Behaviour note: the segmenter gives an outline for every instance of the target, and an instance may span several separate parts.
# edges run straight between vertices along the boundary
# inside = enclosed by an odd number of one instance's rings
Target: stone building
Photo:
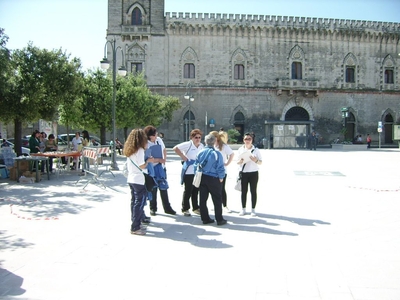
[[[302,136],[306,136],[313,130],[317,131],[323,143],[327,143],[336,138],[352,140],[354,136],[361,134],[364,138],[369,132],[376,142],[378,122],[382,122],[381,143],[392,143],[392,125],[400,122],[400,83],[399,76],[400,50],[399,46],[400,24],[370,21],[252,15],[201,13],[165,13],[164,0],[109,0],[107,39],[116,39],[117,45],[122,46],[126,66],[129,72],[143,71],[149,88],[157,93],[179,97],[183,103],[181,109],[175,112],[173,121],[162,124],[159,128],[165,135],[165,144],[172,145],[187,139],[189,130],[199,128],[207,132],[221,127],[238,129],[241,134],[248,131],[256,133],[256,139],[273,136],[273,145],[278,148],[298,147]],[[123,58],[117,55],[118,65]],[[108,57],[113,56],[110,50]]]

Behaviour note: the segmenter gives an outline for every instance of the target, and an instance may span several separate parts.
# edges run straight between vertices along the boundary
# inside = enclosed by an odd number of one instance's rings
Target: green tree
[[[93,131],[97,132],[100,131],[100,135],[101,143],[105,145],[107,129],[111,130],[112,118],[112,80],[110,74],[106,73],[99,69],[95,70],[90,70],[85,77],[85,83],[82,101],[82,106],[81,127],[86,129],[90,132]]]
[[[158,127],[164,120],[170,121],[174,111],[180,108],[180,102],[178,98],[170,96],[163,96],[159,94],[153,93],[148,89],[142,73],[137,75],[129,74],[124,78],[118,78],[117,81],[116,117],[118,128],[124,128],[124,137],[127,138],[128,132],[127,133],[128,128],[141,127],[151,124]]]
[[[0,103],[0,118],[8,122],[14,122],[15,130],[15,150],[19,156],[21,153],[21,147],[22,125],[27,122],[37,121],[38,119],[53,120],[59,106],[62,102],[66,93],[73,88],[80,68],[80,63],[78,59],[75,59],[71,62],[68,55],[60,50],[52,50],[40,49],[29,43],[27,47],[12,52],[5,83],[6,87]]]
[[[2,102],[6,93],[7,84],[6,84],[8,76],[10,61],[10,52],[6,47],[7,42],[8,40],[8,36],[4,34],[4,29],[0,27],[0,102]]]

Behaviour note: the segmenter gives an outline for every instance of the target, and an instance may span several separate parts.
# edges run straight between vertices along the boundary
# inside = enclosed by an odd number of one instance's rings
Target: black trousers
[[[204,222],[210,220],[208,209],[206,204],[209,194],[211,194],[212,199],[214,206],[215,218],[217,222],[223,220],[222,213],[222,184],[219,180],[219,178],[214,177],[202,174],[202,177],[199,189],[200,195],[200,204],[201,220]]]
[[[155,213],[157,210],[157,191],[159,190],[161,198],[164,211],[165,212],[171,211],[172,209],[169,201],[168,192],[167,190],[163,190],[157,189],[159,188],[154,188],[152,192],[152,199],[150,202],[150,210],[154,211]]]
[[[193,182],[194,174],[189,174],[184,176],[184,189],[182,201],[182,211],[190,210],[190,206],[189,199],[191,199],[192,205],[192,210],[196,210],[199,209],[198,198],[198,193],[199,189],[194,186],[193,187]]]
[[[252,209],[255,209],[257,201],[257,188],[259,176],[258,171],[254,172],[242,173],[242,178],[241,182],[242,190],[241,194],[242,208],[246,208],[247,197],[248,189],[249,184],[250,186],[251,199],[252,205]]]

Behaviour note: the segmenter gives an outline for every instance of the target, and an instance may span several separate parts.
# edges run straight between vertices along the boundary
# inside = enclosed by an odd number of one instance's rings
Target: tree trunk
[[[16,152],[17,156],[21,156],[22,154],[22,121],[18,119],[15,119],[14,122],[14,151]]]

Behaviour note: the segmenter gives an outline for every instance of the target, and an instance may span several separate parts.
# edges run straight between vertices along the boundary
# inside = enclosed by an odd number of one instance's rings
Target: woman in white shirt
[[[199,189],[193,186],[194,170],[193,165],[196,159],[197,154],[205,147],[201,142],[203,132],[199,129],[193,129],[190,134],[191,140],[176,145],[173,149],[182,159],[182,173],[181,184],[184,184],[184,189],[182,201],[182,212],[184,216],[191,216],[189,211],[190,207],[189,199],[191,198],[192,205],[192,209],[193,213],[200,215],[200,212],[198,200],[198,193]]]
[[[148,162],[153,162],[152,157],[145,161],[145,150],[147,147],[147,137],[145,133],[142,129],[133,129],[127,138],[124,149],[124,154],[127,159],[127,165],[128,173],[127,182],[130,188],[131,192],[131,234],[140,235],[146,235],[146,226],[142,226],[142,220],[144,220],[144,207],[147,196],[147,191],[145,185],[145,179],[141,169],[147,173],[147,166]]]
[[[241,188],[241,195],[242,211],[238,214],[242,216],[246,214],[246,206],[247,198],[248,186],[250,186],[251,199],[252,205],[251,215],[256,217],[255,209],[257,201],[257,187],[259,176],[258,172],[259,168],[258,165],[261,165],[262,162],[261,151],[252,144],[254,137],[252,133],[245,133],[243,139],[244,145],[238,149],[238,159],[244,153],[250,152],[248,156],[246,156],[246,160],[242,158],[237,162],[240,167],[239,171],[242,171]]]
[[[215,149],[220,152],[221,152],[222,155],[224,160],[225,176],[222,183],[222,201],[223,207],[225,212],[230,213],[231,213],[231,211],[227,206],[227,195],[225,187],[226,183],[227,173],[227,167],[231,162],[234,156],[234,152],[233,151],[229,145],[227,145],[227,136],[225,132],[224,131],[216,132],[218,131],[213,131],[209,133],[213,135],[216,137]]]
[[[144,132],[146,133],[148,141],[148,149],[158,144],[161,148],[161,153],[157,154],[162,157],[155,157],[152,152],[151,155],[154,159],[152,164],[155,171],[155,176],[158,186],[152,190],[152,193],[150,203],[150,215],[155,216],[157,211],[157,190],[159,190],[164,211],[166,214],[175,215],[176,213],[172,208],[169,201],[168,192],[168,185],[166,179],[166,172],[165,165],[167,153],[165,146],[162,139],[158,137],[157,130],[153,125],[149,125],[144,128]]]

